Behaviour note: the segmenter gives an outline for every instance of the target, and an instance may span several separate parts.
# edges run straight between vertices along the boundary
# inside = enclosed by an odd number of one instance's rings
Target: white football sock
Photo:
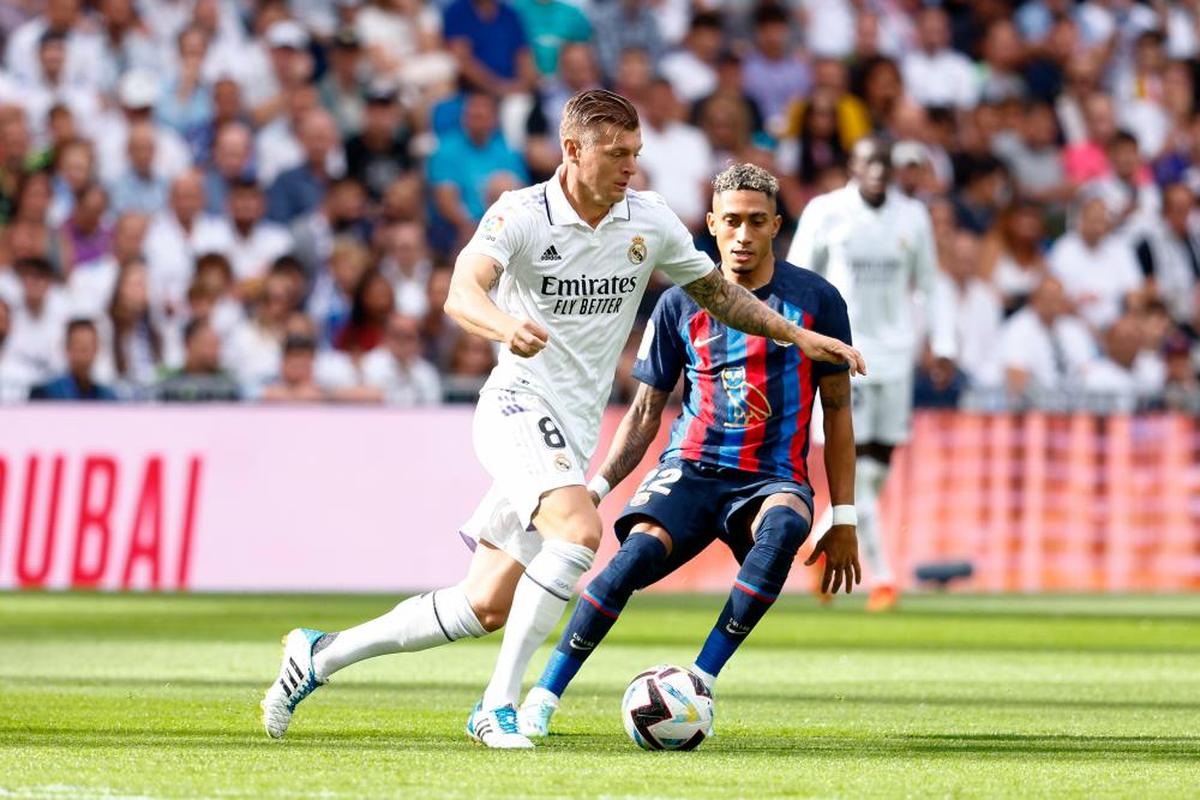
[[[529,563],[516,588],[496,666],[483,698],[483,708],[488,710],[517,703],[522,679],[532,656],[560,620],[580,577],[592,564],[595,553],[587,547],[550,539]]]
[[[693,663],[689,670],[694,673],[703,680],[710,693],[713,691],[717,677],[706,672],[694,664]]]
[[[400,652],[413,652],[441,645],[465,637],[480,637],[487,634],[471,607],[462,586],[455,586],[408,598],[386,614],[355,627],[337,633],[331,643],[314,654],[313,666],[318,678],[323,680],[344,667],[371,657]]]
[[[857,513],[857,535],[865,559],[872,575],[874,586],[890,586],[894,584],[894,578],[883,540],[878,509],[878,498],[888,473],[888,466],[871,457],[859,457],[856,467],[855,494]]]

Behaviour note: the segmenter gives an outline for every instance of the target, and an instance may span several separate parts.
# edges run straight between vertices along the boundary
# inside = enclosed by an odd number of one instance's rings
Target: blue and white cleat
[[[484,712],[481,701],[475,707],[468,718],[466,729],[468,735],[477,742],[487,747],[497,749],[531,749],[535,746],[532,741],[521,733],[518,726],[516,710],[512,704],[489,710]]]
[[[534,686],[530,691],[518,711],[518,725],[520,733],[530,739],[543,738],[549,735],[551,718],[559,706],[559,699],[551,692],[543,688]]]
[[[284,651],[278,679],[268,688],[261,703],[263,724],[270,738],[281,739],[286,732],[296,706],[313,691],[325,682],[316,677],[312,663],[312,646],[325,634],[320,631],[304,628],[297,628],[289,632],[283,640]]]

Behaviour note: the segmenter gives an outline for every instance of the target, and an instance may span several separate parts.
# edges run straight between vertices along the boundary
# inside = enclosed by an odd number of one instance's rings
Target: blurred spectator
[[[866,42],[868,38],[860,35],[864,26],[873,24],[875,34],[869,40],[877,47],[878,19],[872,9],[873,4],[858,3],[853,0],[802,0],[791,5],[799,6],[805,34],[804,41],[809,51],[818,56],[843,59],[859,51],[855,44]]]
[[[600,74],[593,48],[587,43],[567,42],[558,50],[558,74],[547,78],[537,93],[525,125],[526,140],[524,150],[525,158],[534,180],[547,180],[553,173],[563,157],[560,148],[559,131],[563,110],[570,97],[581,91],[600,87]],[[529,0],[535,4],[539,0]]]
[[[871,127],[876,130],[883,129],[890,118],[895,107],[904,95],[904,88],[899,67],[890,59],[881,57],[864,62],[861,72],[861,87],[856,87],[856,92],[865,104]]]
[[[284,98],[283,111],[257,130],[254,148],[257,179],[265,186],[270,186],[280,174],[304,163],[306,156],[298,133],[305,118],[312,112],[320,109],[319,95],[313,85],[302,85],[288,90]],[[340,149],[328,154],[324,169],[331,174],[341,174],[344,166],[344,159]]]
[[[229,253],[232,243],[232,232],[225,218],[204,214],[203,176],[197,171],[189,170],[176,179],[170,187],[169,207],[153,217],[145,238],[144,251],[149,271],[150,291],[155,305],[171,317],[181,309],[192,277],[196,257],[211,252]]]
[[[980,48],[982,59],[977,70],[977,77],[979,96],[985,102],[997,103],[1009,100],[1021,101],[1027,97],[1027,89],[1021,70],[1023,59],[1023,47],[1015,25],[1008,19],[999,19],[986,24]]]
[[[1118,132],[1111,97],[1097,92],[1087,97],[1084,102],[1083,109],[1086,134],[1082,140],[1068,143],[1063,153],[1063,160],[1066,177],[1076,185],[1107,175],[1111,168],[1108,157],[1108,148]]]
[[[349,318],[334,336],[334,345],[337,349],[347,353],[357,362],[360,357],[380,344],[384,337],[385,326],[395,307],[395,295],[390,285],[378,269],[368,269],[362,277],[354,291]]]
[[[322,202],[331,177],[328,166],[330,157],[338,144],[336,125],[331,115],[322,109],[313,109],[302,118],[298,132],[304,158],[304,162],[281,173],[271,184],[267,197],[267,217],[273,221],[288,224],[299,217],[316,209]]]
[[[765,117],[768,129],[777,133],[783,130],[789,105],[793,98],[806,95],[811,87],[812,78],[802,50],[792,46],[789,15],[781,6],[767,4],[759,6],[754,15],[753,47],[747,55],[743,67],[744,90],[755,102]]]
[[[33,387],[29,396],[29,400],[109,401],[117,399],[114,392],[106,386],[96,383],[92,376],[98,350],[98,338],[95,324],[90,319],[71,319],[66,328],[66,373],[46,383]]]
[[[108,195],[100,184],[92,183],[81,190],[72,213],[58,230],[59,241],[58,248],[62,271],[68,276],[77,265],[101,259],[112,248],[113,228],[107,217]]]
[[[149,218],[139,214],[125,214],[118,218],[113,228],[110,248],[96,257],[85,261],[77,262],[75,268],[69,273],[67,287],[73,312],[78,315],[96,317],[104,313],[111,299],[121,263],[142,257],[142,245],[149,223]]]
[[[1127,237],[1136,237],[1158,215],[1161,203],[1158,187],[1153,182],[1149,171],[1140,158],[1136,137],[1125,131],[1118,131],[1109,142],[1107,155],[1111,170],[1109,174],[1087,184],[1087,190],[1103,198],[1114,221],[1114,227]]]
[[[947,308],[946,318],[953,319],[956,344],[956,363],[970,385],[977,387],[999,387],[1002,381],[1000,354],[997,348],[1001,330],[1003,311],[995,289],[981,274],[981,246],[978,237],[965,230],[954,235],[949,258],[939,262],[943,271],[937,275],[932,302]],[[938,391],[945,391],[953,381],[953,375],[938,375],[935,360],[926,356],[924,374]]]
[[[672,209],[689,228],[697,231],[703,228],[706,213],[709,209],[714,159],[708,140],[700,130],[686,122],[685,109],[677,98],[669,81],[660,78],[655,80],[650,90],[649,99],[641,117],[642,150],[639,169],[645,174],[650,189],[661,194]]]
[[[408,316],[419,318],[428,311],[427,285],[433,266],[424,227],[414,222],[401,222],[394,224],[383,231],[383,253],[379,266],[381,272],[395,291],[395,306],[397,311]]]
[[[162,59],[158,44],[154,41],[150,31],[139,16],[134,0],[101,0],[98,4],[100,15],[100,46],[102,51],[99,61],[101,71],[97,84],[106,92],[111,91],[119,82],[121,72],[130,69],[157,71],[162,68]]]
[[[1067,312],[1069,304],[1061,283],[1053,278],[1047,278],[1035,290],[1028,305],[1009,318],[1002,327],[999,344],[1001,364],[1005,372],[1005,386],[1011,398],[1030,400],[1044,395],[1068,391],[1078,385],[1079,376],[1086,365],[1093,360],[1096,348],[1089,331],[1082,321]]]
[[[441,402],[441,383],[436,368],[421,357],[421,333],[419,319],[396,312],[388,318],[385,341],[366,355],[362,362],[362,371],[365,384],[379,390],[388,404],[402,406],[435,405]]]
[[[226,212],[230,188],[237,183],[254,179],[253,159],[253,139],[249,128],[241,122],[234,121],[226,124],[217,130],[213,144],[211,162],[204,170],[205,211],[210,214],[219,215]]]
[[[327,399],[327,393],[316,383],[314,369],[316,349],[315,339],[298,336],[288,336],[283,343],[278,379],[264,388],[260,399],[267,402],[320,402]]]
[[[713,161],[709,168],[714,175],[730,163],[750,162],[773,171],[773,160],[770,153],[756,145],[753,138],[752,120],[744,104],[726,96],[714,96],[704,102],[701,108],[700,126],[712,147]]]
[[[450,51],[456,58],[461,79],[468,87],[497,97],[529,91],[536,84],[537,75],[525,30],[518,15],[508,3],[501,0],[454,0],[445,9],[443,24],[443,32]]]
[[[234,402],[240,398],[236,382],[220,368],[221,339],[208,320],[192,319],[184,329],[185,355],[183,365],[163,378],[157,385],[155,395],[160,401],[189,403],[210,402]]]
[[[832,167],[844,167],[847,162],[847,151],[844,145],[845,137],[840,127],[836,96],[832,90],[822,87],[813,91],[799,113],[799,128],[795,135],[781,142],[777,155],[780,173],[781,190],[787,210],[797,215],[810,198],[814,196],[816,183],[823,172]]]
[[[188,27],[177,36],[178,55],[176,73],[172,79],[166,82],[156,104],[155,113],[159,122],[173,129],[190,144],[193,154],[202,152],[202,144],[213,114],[213,102],[211,88],[203,79],[202,68],[209,42],[207,34],[200,28]]]
[[[1184,322],[1192,317],[1196,285],[1200,280],[1200,230],[1194,214],[1195,196],[1186,185],[1176,183],[1163,187],[1161,216],[1150,224],[1135,245],[1138,262],[1146,282],[1147,294],[1161,298],[1166,303],[1177,321]]]
[[[647,50],[637,47],[629,47],[619,52],[613,90],[629,100],[643,114],[649,102],[649,90],[656,76],[653,62],[650,54]]]
[[[1053,110],[1049,105],[1038,103],[1029,106],[1025,111],[1020,126],[1015,130],[998,132],[992,139],[992,152],[1004,162],[1012,176],[1018,191],[1026,198],[1043,202],[1057,202],[1067,200],[1073,188],[1066,183],[1061,151],[1058,145],[1058,130]]]
[[[376,76],[401,81],[406,102],[425,107],[431,98],[453,91],[458,71],[456,59],[446,48],[442,35],[442,17],[437,4],[425,3],[418,0],[374,0],[359,11],[354,21],[356,32],[367,49]]]
[[[153,213],[165,206],[168,192],[166,180],[154,171],[156,147],[156,132],[153,124],[147,121],[141,121],[129,127],[127,146],[129,169],[111,185],[113,211],[119,214],[130,212]]]
[[[651,75],[662,55],[664,44],[654,10],[640,0],[613,0],[593,7],[592,14],[596,49],[601,67],[606,77],[616,82],[618,92],[636,102],[635,96],[621,91],[620,67],[627,51],[641,52],[650,68]]]
[[[498,128],[496,101],[488,95],[477,93],[468,96],[463,108],[461,133],[456,131],[442,138],[428,162],[428,175],[438,213],[453,229],[460,241],[465,242],[472,234],[475,223],[481,218],[486,207],[484,200],[488,180],[497,172],[506,171],[512,173],[520,182],[528,179],[522,159],[505,142]]]
[[[723,42],[722,18],[716,13],[698,13],[693,17],[682,47],[664,56],[659,65],[659,73],[671,82],[677,96],[684,102],[690,105],[713,93],[717,87],[717,68]]]
[[[1167,408],[1173,410],[1183,410],[1193,414],[1200,413],[1200,377],[1193,359],[1191,343],[1185,335],[1177,332],[1168,339],[1165,347],[1164,358],[1166,374],[1164,394]],[[3,361],[0,359],[0,379],[3,377],[2,368]],[[3,388],[3,384],[0,380],[0,392]]]
[[[68,84],[94,85],[101,76],[100,64],[101,42],[81,12],[80,0],[47,0],[44,6],[44,13],[25,22],[13,32],[5,46],[5,64],[9,73],[23,86],[35,85],[45,77],[38,56],[38,46],[48,34],[62,38],[64,45],[64,67],[65,79]]]
[[[383,398],[378,390],[373,387],[361,385],[359,368],[351,357],[345,353],[322,344],[317,337],[317,327],[313,319],[302,312],[296,311],[289,315],[285,324],[285,336],[298,336],[317,341],[317,349],[314,362],[314,378],[317,384],[326,391],[337,392],[337,399],[348,400],[359,399],[370,402],[378,402]]]
[[[38,42],[37,56],[40,68],[40,77],[22,87],[20,95],[29,121],[38,138],[45,138],[50,108],[57,106],[63,106],[70,110],[74,117],[89,126],[94,123],[100,110],[100,101],[93,84],[74,81],[67,74],[67,38],[62,32],[46,31]]]
[[[1040,205],[1026,201],[1016,201],[1001,212],[997,224],[990,232],[984,243],[982,254],[981,274],[995,287],[1007,316],[1024,305],[1034,290],[1048,275],[1048,265],[1042,251],[1045,234],[1044,211]]]
[[[736,52],[726,51],[718,57],[716,67],[716,83],[713,91],[694,104],[691,119],[694,124],[699,124],[705,106],[715,99],[723,99],[741,106],[749,121],[751,132],[757,136],[760,132],[765,134],[765,118],[757,103],[742,89],[745,82],[742,66],[742,59]]]
[[[253,181],[243,180],[233,184],[229,193],[228,215],[231,223],[231,239],[227,251],[235,279],[240,284],[263,279],[272,264],[280,257],[290,252],[293,242],[289,229],[265,219],[266,201],[261,188]]]
[[[358,33],[351,26],[338,29],[328,50],[329,67],[319,81],[318,86],[321,102],[335,118],[340,135],[344,139],[360,131],[362,127],[365,105],[363,96],[370,68],[365,59]]]
[[[924,201],[936,193],[937,182],[927,148],[921,142],[910,139],[898,141],[893,148],[892,158],[896,186],[905,196]],[[825,168],[839,162],[835,161],[821,166]],[[835,140],[830,136],[830,144]]]
[[[403,112],[394,89],[387,85],[377,84],[367,90],[365,95],[366,103],[361,132],[351,137],[346,143],[345,150],[348,176],[353,178],[364,186],[373,200],[381,198],[386,189],[400,175],[414,166],[409,152],[411,135],[403,118]]]
[[[999,210],[1007,203],[1009,195],[1006,175],[1000,162],[992,156],[984,156],[976,159],[964,160],[961,168],[955,171],[959,188],[954,197],[958,223],[978,235],[986,234],[994,223]]]
[[[10,358],[10,350],[8,343],[11,331],[12,319],[11,307],[3,295],[0,295],[0,403],[14,402],[26,399],[29,386],[29,382],[21,365],[14,363],[14,359]]]
[[[1051,273],[1061,281],[1067,294],[1080,316],[1096,330],[1104,329],[1119,316],[1123,305],[1136,300],[1133,296],[1141,290],[1143,279],[1132,250],[1126,240],[1112,233],[1112,221],[1103,199],[1085,195],[1075,215],[1075,228],[1056,241],[1048,256]]]
[[[293,292],[288,278],[278,274],[270,274],[264,282],[252,316],[239,324],[222,350],[223,365],[236,377],[244,396],[254,397],[279,372],[280,350],[284,337],[286,321],[294,303]]]
[[[331,256],[335,238],[349,238],[364,244],[371,240],[372,230],[371,222],[367,217],[367,198],[363,187],[355,180],[347,178],[333,182],[320,208],[293,224],[291,230],[295,243],[293,252],[310,276],[318,275]]]
[[[5,359],[8,363],[9,379],[27,387],[48,381],[62,369],[64,332],[69,315],[69,304],[64,292],[54,284],[54,269],[45,258],[25,257],[15,262],[15,272],[19,279],[20,295],[12,301],[10,326],[4,349]]]
[[[45,222],[55,227],[65,222],[74,209],[76,200],[82,191],[93,182],[95,175],[95,153],[89,141],[78,139],[65,144],[56,154],[53,166],[54,170],[52,183],[53,197]]]
[[[120,108],[105,114],[98,124],[95,140],[100,179],[107,185],[113,185],[128,169],[128,130],[139,121],[154,125],[153,109],[161,93],[160,79],[155,73],[132,69],[122,76],[117,92]],[[155,125],[155,138],[154,173],[169,181],[191,166],[192,158],[189,148],[180,136],[170,128]]]
[[[1086,366],[1083,377],[1083,388],[1092,398],[1091,403],[1103,403],[1095,410],[1131,412],[1146,405],[1149,400],[1163,391],[1166,380],[1166,366],[1159,355],[1146,349],[1141,325],[1136,315],[1127,313],[1113,321],[1103,335],[1104,354]]]
[[[448,366],[448,374],[444,376],[442,383],[445,401],[463,403],[474,402],[496,362],[494,350],[490,341],[465,331],[460,331],[455,339]]]
[[[452,269],[447,266],[433,269],[427,284],[427,311],[422,321],[422,335],[425,345],[424,357],[433,364],[443,373],[448,369],[459,334],[461,330],[455,321],[445,314],[444,307],[448,296]]]
[[[904,89],[919,103],[926,106],[943,105],[964,109],[973,108],[980,98],[973,65],[965,56],[950,48],[950,22],[944,9],[934,6],[928,6],[921,10],[917,19],[919,48],[908,53],[903,60]]]
[[[151,316],[148,269],[146,263],[136,258],[122,264],[106,314],[97,321],[100,338],[100,353],[95,371],[101,381],[124,386],[128,392],[150,385],[156,380],[164,354],[163,336]]]
[[[561,48],[568,43],[585,43],[592,38],[592,26],[588,19],[577,6],[562,0],[514,0],[513,5],[521,19],[531,46],[534,62],[540,74],[549,77],[561,68],[560,58]]]
[[[212,326],[223,342],[228,341],[233,333],[245,318],[244,309],[236,294],[232,267],[226,257],[218,253],[210,253],[197,258],[195,275],[188,291],[188,308],[187,317],[189,321],[204,320]],[[247,289],[253,293],[248,296],[256,297],[261,287],[250,283]],[[175,328],[180,335],[184,332],[182,328]]]

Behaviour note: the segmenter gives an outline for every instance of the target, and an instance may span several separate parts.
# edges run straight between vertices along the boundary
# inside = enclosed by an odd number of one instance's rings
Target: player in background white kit
[[[515,706],[529,659],[560,619],[581,575],[591,566],[603,526],[585,478],[619,356],[629,336],[637,307],[654,268],[662,270],[713,316],[732,328],[794,344],[811,359],[849,364],[852,373],[866,369],[857,350],[835,339],[802,329],[775,313],[748,291],[727,280],[707,256],[695,250],[689,232],[658,195],[627,190],[641,145],[636,111],[626,98],[596,89],[575,95],[565,107],[560,133],[564,162],[550,181],[503,195],[488,212],[457,261],[445,310],[468,331],[505,344],[499,361],[481,393],[474,420],[475,452],[495,482],[462,531],[477,542],[467,576],[460,584],[407,599],[385,615],[337,634],[299,628],[287,634],[281,671],[263,699],[264,725],[272,738],[284,736],[295,706],[339,669],[372,656],[425,649],[507,626],[493,676],[467,723],[467,734],[488,747],[511,749],[534,746],[518,729]]]
[[[816,197],[804,208],[786,260],[820,273],[840,291],[848,306],[853,340],[872,366],[871,374],[853,381],[853,418],[858,457],[855,490],[859,539],[875,583],[868,604],[868,610],[888,610],[896,604],[897,592],[880,525],[877,502],[887,478],[893,449],[908,440],[912,410],[914,366],[920,344],[914,312],[914,289],[931,299],[937,271],[936,252],[929,213],[923,204],[889,187],[892,173],[890,147],[880,139],[864,138],[855,145],[850,158],[851,182],[844,188]],[[934,317],[930,321],[930,348],[945,368],[954,357],[953,323],[927,302]],[[828,509],[813,529],[818,535],[829,528],[832,520]]]

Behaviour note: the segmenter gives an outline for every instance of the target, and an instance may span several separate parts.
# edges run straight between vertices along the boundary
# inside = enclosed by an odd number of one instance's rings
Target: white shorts
[[[461,531],[466,537],[494,545],[524,565],[541,550],[542,538],[530,523],[543,495],[551,490],[571,485],[586,485],[587,460],[574,445],[556,415],[540,397],[528,393],[504,389],[489,389],[482,392],[474,414],[473,439],[477,457],[493,479],[492,485]]]
[[[907,377],[884,382],[852,381],[852,405],[855,442],[859,445],[874,443],[895,446],[905,443],[909,440],[913,398],[913,380],[911,372]]]

